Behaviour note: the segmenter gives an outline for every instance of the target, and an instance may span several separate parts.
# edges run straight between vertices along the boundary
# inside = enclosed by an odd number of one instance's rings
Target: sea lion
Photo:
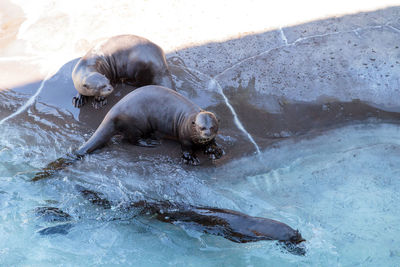
[[[191,227],[206,233],[220,236],[237,243],[241,243],[254,242],[264,240],[276,240],[282,242],[296,244],[306,241],[301,235],[298,230],[295,230],[286,224],[278,221],[266,218],[250,216],[241,212],[227,209],[207,207],[200,207],[167,201],[143,201],[132,202],[127,205],[116,205],[127,211],[135,208],[142,215],[149,215],[161,221],[171,223],[190,223]],[[107,209],[111,209],[111,203],[98,193],[87,189],[77,184],[76,188],[82,195],[85,198],[92,203]]]
[[[109,111],[98,128],[88,141],[79,148],[74,154],[81,156],[90,153],[106,144],[115,134],[121,134],[130,142],[137,145],[146,146],[154,146],[156,143],[149,143],[144,140],[154,133],[158,132],[168,137],[176,139],[180,142],[182,150],[182,156],[185,162],[194,165],[198,165],[199,161],[194,153],[195,149],[200,148],[213,159],[217,159],[222,156],[223,150],[214,142],[218,131],[218,121],[215,115],[211,112],[205,111],[182,95],[168,88],[160,86],[151,85],[139,88],[125,96],[115,105]]]
[[[298,230],[295,230],[289,226],[281,222],[266,218],[250,216],[240,212],[227,209],[214,208],[210,207],[198,207],[189,205],[173,203],[168,201],[154,202],[141,201],[132,203],[131,206],[141,209],[141,214],[156,214],[157,219],[164,222],[175,223],[190,223],[194,228],[196,223],[198,227],[203,232],[216,235],[221,236],[234,242],[241,243],[252,242],[264,240],[274,240],[296,244],[306,241],[302,237]]]
[[[177,139],[180,142],[182,150],[182,157],[185,163],[196,165],[200,163],[194,152],[196,150],[200,149],[212,159],[220,159],[224,153],[223,149],[214,141],[217,134],[219,122],[213,113],[203,110],[197,105],[182,95],[173,90],[165,87],[153,85],[149,85],[136,89],[124,97],[116,104],[108,112],[100,125],[88,141],[72,154],[69,154],[50,163],[41,171],[35,175],[32,181],[37,181],[49,177],[57,171],[63,169],[82,157],[86,154],[90,153],[100,148],[108,142],[112,136],[119,134],[123,135],[126,140],[136,145],[151,147],[159,143],[155,140],[147,140],[155,132],[160,133],[169,138]]]
[[[81,194],[85,198],[92,203],[105,209],[110,209],[113,204],[128,213],[132,210],[142,216],[147,215],[160,221],[174,224],[185,225],[185,227],[209,234],[220,236],[237,243],[255,242],[265,240],[277,240],[283,249],[297,255],[305,255],[306,252],[304,247],[298,245],[306,240],[302,236],[299,231],[294,229],[282,222],[266,218],[250,216],[241,212],[227,209],[208,207],[202,207],[167,201],[158,201],[154,200],[150,201],[138,201],[124,204],[118,203],[112,204],[99,193],[89,190],[77,184],[76,188]]]
[[[149,216],[163,222],[186,226],[184,227],[208,234],[220,236],[234,242],[239,243],[255,242],[266,240],[277,240],[284,249],[296,255],[305,255],[305,249],[297,244],[307,241],[301,236],[298,230],[295,230],[286,224],[272,219],[251,216],[237,211],[226,209],[207,207],[201,207],[167,201],[139,201],[128,203],[112,203],[105,198],[101,193],[89,190],[79,185],[74,186],[81,194],[86,199],[92,203],[105,209],[111,209],[111,206],[115,206],[126,214],[130,214],[144,216]],[[43,235],[58,234],[66,234],[72,224],[66,224],[64,228],[59,225],[45,228],[38,233]],[[42,207],[40,215],[45,212],[50,213],[54,216],[55,210],[59,212],[55,214],[66,214],[57,208],[47,207]],[[72,218],[68,215],[69,222]],[[65,215],[60,218],[64,219]]]
[[[164,52],[159,46],[142,37],[131,35],[117,35],[101,42],[87,52],[76,64],[72,73],[72,77],[75,88],[78,92],[77,96],[73,98],[73,105],[76,107],[82,107],[87,101],[87,96],[94,96],[94,106],[98,107],[106,104],[106,97],[112,93],[114,89],[114,85],[120,81],[137,86],[150,85],[150,84],[161,85],[175,90],[170,71],[167,64]]]

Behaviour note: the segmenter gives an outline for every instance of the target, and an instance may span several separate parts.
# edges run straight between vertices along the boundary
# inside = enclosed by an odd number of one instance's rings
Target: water
[[[76,266],[101,265],[163,266],[167,265],[190,266],[276,266],[299,265],[330,266],[334,265],[393,266],[400,262],[400,210],[399,206],[400,174],[400,126],[391,124],[373,123],[357,124],[311,136],[283,141],[263,151],[257,156],[234,160],[218,168],[188,168],[169,156],[134,156],[129,152],[136,147],[128,147],[116,141],[110,148],[86,158],[58,175],[55,179],[36,183],[29,182],[33,172],[88,138],[76,132],[83,132],[85,127],[69,115],[51,106],[43,107],[36,103],[28,108],[26,116],[17,116],[2,123],[0,134],[0,241],[0,265],[30,265],[51,266],[63,264]],[[233,209],[255,216],[266,217],[282,221],[299,230],[306,239],[307,256],[296,256],[284,251],[274,242],[236,244],[222,238],[197,232],[191,229],[160,222],[150,218],[122,212],[118,204],[148,198],[168,200],[191,204]],[[35,218],[32,210],[39,206],[55,206],[74,216],[73,226],[67,235],[41,236],[37,232],[50,224]],[[105,210],[84,200],[74,188],[78,184],[102,193],[114,203],[112,209]]]

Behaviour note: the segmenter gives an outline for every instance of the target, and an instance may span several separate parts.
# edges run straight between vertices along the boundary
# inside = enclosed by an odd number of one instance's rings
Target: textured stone
[[[181,58],[188,67],[194,68],[206,74],[213,76],[217,73],[221,72],[225,69],[247,58],[258,54],[266,50],[283,44],[279,31],[272,31],[263,33],[251,35],[244,35],[243,37],[222,42],[212,42],[199,46],[195,46],[178,50],[173,53],[171,53],[167,56],[177,56]]]
[[[399,22],[400,12],[400,7],[392,7],[388,8],[370,12],[363,12],[355,14],[342,16],[338,16],[326,19],[313,21],[308,23],[282,28],[289,43],[292,43],[300,38],[310,37],[311,36],[328,34],[340,32],[351,31],[355,29],[382,25]]]
[[[386,26],[380,26],[376,28],[359,29],[357,33],[351,32],[328,34],[323,36],[309,37],[290,45],[281,46],[255,57],[245,60],[224,72],[217,77],[224,90],[232,90],[229,88],[248,88],[260,94],[273,96],[292,101],[302,101],[307,102],[327,99],[343,101],[351,101],[357,99],[389,108],[400,108],[400,98],[398,98],[400,86],[400,50],[399,45],[400,33]],[[254,83],[254,88],[248,85]]]

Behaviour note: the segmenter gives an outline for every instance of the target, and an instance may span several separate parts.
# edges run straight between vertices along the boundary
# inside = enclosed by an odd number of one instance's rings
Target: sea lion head
[[[257,237],[261,239],[269,239],[296,244],[306,241],[301,235],[300,232],[281,222],[269,219],[258,217],[253,217],[250,222],[247,226],[248,231],[255,235]]]
[[[199,144],[204,144],[209,142],[214,139],[217,134],[218,130],[218,121],[216,117],[213,113],[205,111],[200,111],[196,116],[192,123],[193,130],[192,137],[193,142]]]
[[[95,96],[103,96],[105,97],[109,95],[113,92],[114,88],[111,86],[110,82],[105,75],[101,74],[97,72],[92,72],[83,79],[83,81],[82,85],[83,89],[86,93],[86,95]]]

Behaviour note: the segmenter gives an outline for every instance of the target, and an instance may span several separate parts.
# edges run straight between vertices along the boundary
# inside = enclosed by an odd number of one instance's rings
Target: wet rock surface
[[[226,149],[226,155],[220,162],[257,151],[245,131],[252,135],[259,146],[265,147],[278,139],[301,135],[317,129],[329,128],[356,120],[375,119],[394,122],[398,121],[400,80],[400,30],[398,24],[399,6],[386,9],[312,22],[258,34],[249,35],[223,42],[215,42],[183,49],[167,54],[168,60],[178,91],[205,109],[215,112],[221,121],[219,141]],[[42,87],[34,105],[39,112],[46,112],[46,107],[53,107],[66,114],[70,114],[84,126],[75,133],[83,135],[95,130],[107,112],[118,100],[135,88],[121,83],[104,108],[96,109],[89,105],[79,109],[73,107],[71,102],[76,93],[71,78],[71,72],[78,59],[74,59],[64,64],[56,73],[46,80],[8,89],[2,92],[8,99],[17,94],[26,98]],[[175,142],[165,141],[161,147],[153,149],[134,147],[138,154],[151,154],[162,155],[166,153],[174,157],[180,154]],[[8,101],[0,111],[4,118],[11,114],[19,105]],[[244,128],[240,130],[235,115]],[[28,115],[25,110],[20,116]]]

